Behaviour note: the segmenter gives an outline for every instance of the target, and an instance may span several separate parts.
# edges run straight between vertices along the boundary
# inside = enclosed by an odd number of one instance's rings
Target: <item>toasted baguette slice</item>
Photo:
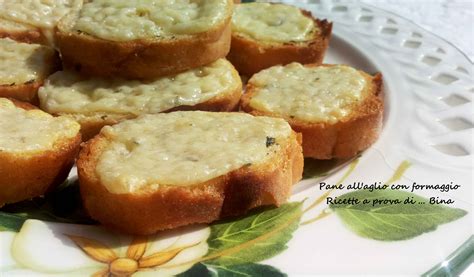
[[[36,43],[48,45],[53,45],[52,36],[53,30],[60,18],[74,9],[79,9],[82,4],[82,0],[50,0],[46,1],[30,0],[13,1],[9,0],[0,0],[0,37],[8,37],[17,41],[29,43]]]
[[[320,20],[313,17],[310,12],[289,5],[266,3],[245,3],[236,6],[232,23],[232,34],[231,49],[227,57],[234,65],[240,74],[250,76],[265,68],[280,64],[284,65],[293,62],[321,64],[331,36],[332,24],[326,20]]]
[[[46,78],[58,68],[59,64],[59,59],[56,52],[51,47],[35,44],[30,44],[17,42],[10,39],[0,39],[0,97],[7,97],[36,104],[38,99],[37,94],[38,89],[43,83]]]
[[[348,158],[367,148],[378,138],[382,124],[384,104],[382,92],[382,77],[380,73],[372,76],[344,65],[303,65],[295,63],[284,66],[276,66],[262,71],[254,75],[247,84],[247,90],[241,101],[241,109],[255,115],[264,115],[284,118],[289,122],[293,129],[303,134],[303,146],[304,156],[319,159]]]
[[[63,182],[67,176],[72,166],[80,145],[81,140],[79,130],[80,126],[77,122],[63,117],[54,117],[27,103],[0,97],[0,207],[9,203],[13,203],[43,195],[51,188]]]
[[[91,217],[110,227],[132,234],[151,234],[161,230],[197,223],[208,223],[227,216],[240,215],[255,207],[265,205],[279,205],[285,202],[290,194],[292,185],[302,177],[303,159],[299,137],[284,120],[266,117],[256,117],[243,113],[219,113],[196,111],[179,111],[165,114],[147,115],[112,126],[105,126],[99,135],[88,141],[81,150],[77,163],[81,194],[84,205]]]
[[[65,67],[73,68],[84,74],[106,77],[121,77],[129,79],[149,79],[180,72],[207,64],[226,56],[230,48],[230,22],[233,5],[232,0],[219,0],[193,1],[187,4],[173,1],[150,1],[145,6],[144,1],[91,0],[85,3],[80,11],[64,17],[58,25],[56,37]],[[133,12],[119,12],[125,8]]]
[[[138,115],[183,110],[233,111],[238,107],[238,103],[242,94],[242,83],[238,74],[230,62],[224,59],[220,59],[210,64],[175,75],[144,82],[118,79],[85,78],[71,71],[61,71],[53,74],[39,90],[40,107],[51,114],[70,116],[80,123],[83,140],[87,140],[96,135],[103,126],[115,124],[126,119],[136,118]]]

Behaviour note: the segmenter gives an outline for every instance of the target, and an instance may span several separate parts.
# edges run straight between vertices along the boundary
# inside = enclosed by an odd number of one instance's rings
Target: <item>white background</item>
[[[463,52],[474,62],[474,0],[379,0],[361,0],[361,2],[389,11],[393,12],[406,18],[414,22],[429,31],[447,40],[456,46]]]

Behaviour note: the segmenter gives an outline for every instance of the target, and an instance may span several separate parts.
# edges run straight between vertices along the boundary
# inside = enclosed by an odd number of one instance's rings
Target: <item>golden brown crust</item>
[[[17,107],[22,109],[27,110],[37,109],[39,108],[35,106],[28,102],[20,101],[16,99],[12,98],[5,97],[9,100]]]
[[[40,29],[34,28],[29,29],[25,30],[10,30],[3,28],[0,27],[0,38],[9,38],[18,42],[43,44],[47,44],[47,40],[43,34]]]
[[[305,42],[271,43],[265,43],[237,33],[232,33],[231,48],[227,58],[236,68],[239,73],[243,75],[250,76],[264,69],[278,64],[285,65],[292,62],[298,62],[304,64],[321,64],[323,60],[325,52],[328,46],[332,31],[332,24],[326,20],[320,20],[313,17],[309,11],[301,10],[302,14],[312,19],[321,32],[310,41]]]
[[[99,133],[101,129],[105,126],[109,125],[113,125],[128,119],[132,119],[136,116],[132,115],[125,115],[101,114],[96,114],[91,115],[75,114],[56,114],[59,115],[66,116],[71,118],[78,122],[81,126],[80,133],[81,133],[82,141],[86,141],[92,138]]]
[[[10,84],[0,85],[0,97],[11,98],[21,101],[28,102],[38,106],[39,102],[37,93],[39,88],[43,85],[45,79],[51,74],[60,69],[60,61],[59,57],[56,52],[49,61],[48,59],[45,63],[49,65],[49,68],[45,70],[44,78],[34,80],[21,84]]]
[[[35,81],[17,85],[16,84],[8,85],[0,85],[0,97],[13,98],[22,101],[28,102],[34,104],[38,104],[38,99],[37,92],[39,88],[43,85],[43,80],[39,81]]]
[[[99,221],[106,226],[128,233],[144,235],[155,233],[160,230],[169,229],[195,223],[208,223],[229,216],[240,215],[253,208],[264,205],[279,205],[285,202],[291,192],[292,184],[301,179],[303,166],[303,159],[299,133],[293,133],[291,137],[282,148],[282,152],[269,161],[262,164],[246,166],[205,182],[189,186],[160,186],[157,190],[147,189],[136,193],[120,194],[110,193],[100,182],[95,170],[97,162],[103,149],[108,143],[107,139],[100,134],[85,144],[80,153],[77,163],[81,194],[84,205],[91,217]]]
[[[89,115],[81,114],[73,114],[59,113],[58,115],[62,115],[70,117],[79,122],[81,126],[81,132],[83,141],[86,141],[97,135],[104,126],[113,125],[125,120],[135,118],[138,116],[131,114],[117,114],[97,113]],[[204,102],[191,106],[179,106],[163,112],[168,112],[190,110],[197,110],[219,112],[225,112],[236,111],[242,94],[242,86],[240,85],[228,93],[223,93]]]
[[[109,77],[121,77],[129,79],[149,79],[178,73],[207,64],[226,56],[230,48],[231,33],[230,18],[231,12],[229,12],[229,18],[211,30],[184,38],[178,38],[167,40],[141,39],[121,42],[101,39],[84,33],[72,32],[68,31],[63,22],[59,22],[55,35],[58,48],[61,53],[64,67],[74,69],[86,75]],[[233,1],[228,0],[230,9]]]
[[[75,137],[61,140],[59,143],[55,144],[53,149],[47,151],[28,153],[11,153],[4,151],[0,151],[0,207],[9,203],[13,203],[43,195],[55,186],[60,184],[66,179],[73,164],[81,142],[81,137],[79,132]],[[27,103],[11,100],[16,106],[28,110],[37,108]]]
[[[361,151],[366,149],[377,140],[382,126],[384,106],[382,86],[382,75],[379,73],[373,77],[360,71],[367,79],[370,85],[366,87],[368,95],[363,101],[354,107],[350,115],[340,120],[334,124],[324,123],[313,123],[300,120],[283,115],[253,109],[250,105],[250,101],[252,97],[259,89],[251,83],[247,84],[246,91],[241,100],[241,109],[244,111],[254,115],[260,115],[278,117],[284,118],[292,127],[295,131],[301,133],[303,137],[303,146],[304,156],[319,159],[346,158],[352,157]],[[318,66],[316,65],[306,65],[309,66]]]

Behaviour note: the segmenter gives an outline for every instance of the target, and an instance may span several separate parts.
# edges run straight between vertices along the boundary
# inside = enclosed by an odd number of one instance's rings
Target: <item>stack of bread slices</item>
[[[319,159],[350,158],[367,148],[376,140],[381,128],[383,110],[382,81],[380,74],[373,76],[345,65],[321,64],[331,36],[332,23],[314,18],[309,12],[288,5],[261,3],[234,4],[232,0],[194,0],[164,1],[91,0],[13,1],[0,0],[0,152],[0,206],[44,195],[65,179],[76,158],[82,201],[89,215],[104,225],[130,234],[151,234],[161,230],[197,223],[208,223],[225,217],[242,215],[257,206],[280,205],[288,199],[293,185],[301,179],[305,157]],[[244,94],[241,76],[248,80]]]

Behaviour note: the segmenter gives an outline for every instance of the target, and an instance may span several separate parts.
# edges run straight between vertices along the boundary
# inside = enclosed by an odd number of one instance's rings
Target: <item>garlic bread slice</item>
[[[299,136],[284,120],[267,117],[256,117],[243,113],[220,113],[197,111],[178,111],[172,113],[148,115],[103,128],[99,135],[88,141],[82,149],[77,162],[81,193],[85,208],[93,218],[105,225],[131,234],[150,234],[158,231],[196,223],[208,223],[224,217],[243,214],[255,207],[266,205],[281,205],[289,197],[292,185],[302,178],[303,159]]]
[[[288,121],[295,131],[302,133],[304,156],[319,159],[348,158],[367,148],[376,141],[381,131],[383,116],[384,104],[382,92],[382,77],[380,73],[373,76],[345,65],[302,65],[298,63],[294,63],[284,66],[275,66],[262,71],[254,75],[249,81],[244,95],[241,101],[241,108],[245,111],[252,114],[279,117]]]

